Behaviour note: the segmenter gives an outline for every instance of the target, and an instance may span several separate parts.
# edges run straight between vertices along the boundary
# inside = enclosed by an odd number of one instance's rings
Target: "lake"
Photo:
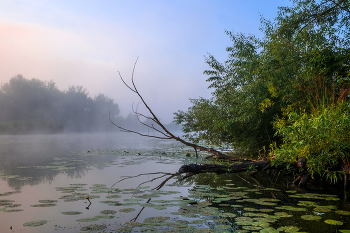
[[[203,162],[200,157],[197,161],[192,149],[172,141],[153,139],[125,133],[91,133],[85,134],[31,135],[0,135],[0,232],[226,232],[350,232],[350,203],[344,199],[341,188],[318,188],[317,183],[304,191],[290,185],[292,178],[279,172],[262,173],[254,177],[243,174],[201,174],[182,180],[180,175],[176,174],[181,165],[197,162]]]

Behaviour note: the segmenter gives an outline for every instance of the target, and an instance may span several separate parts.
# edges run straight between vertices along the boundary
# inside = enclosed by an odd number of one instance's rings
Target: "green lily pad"
[[[53,203],[57,202],[57,200],[56,200],[40,200],[37,202],[46,204]]]
[[[321,213],[330,212],[331,212],[331,209],[322,207],[316,207],[318,208],[314,208],[313,211]]]
[[[267,227],[269,228],[265,228],[259,231],[259,233],[279,233],[279,231],[271,227]]]
[[[326,223],[332,225],[343,225],[343,223],[342,222],[330,219],[328,219],[324,221]]]
[[[301,218],[305,220],[320,220],[321,218],[321,216],[313,215],[302,215]]]
[[[275,212],[274,215],[281,217],[291,217],[294,215],[289,215],[288,213],[284,212]]]
[[[82,214],[82,212],[74,211],[69,211],[65,212],[61,212],[61,214],[68,215],[77,215]]]
[[[215,225],[215,229],[221,229],[219,230],[225,229],[229,229],[232,227],[228,225]]]
[[[114,231],[119,232],[130,232],[134,229],[130,227],[121,227],[119,228],[118,228]]]
[[[253,231],[251,230],[258,230],[262,229],[262,227],[256,226],[243,226],[242,229]]]
[[[341,210],[338,210],[334,212],[341,215],[350,215],[350,212],[348,211]]]
[[[23,226],[35,227],[43,225],[47,223],[47,221],[45,220],[39,220],[37,221],[33,221],[24,223]]]
[[[219,213],[216,215],[223,217],[228,217],[232,218],[236,217],[236,214],[230,213]]]
[[[5,212],[19,212],[24,210],[21,209],[8,209],[10,210],[7,209],[2,210]]]
[[[342,233],[350,233],[350,230],[338,230]]]
[[[206,220],[193,220],[189,223],[192,224],[202,224],[206,222]]]
[[[126,208],[118,210],[121,212],[125,212],[126,213],[135,211],[135,209],[133,208]]]
[[[291,232],[295,232],[299,231],[299,228],[294,226],[283,226],[285,227],[281,227],[277,229],[278,231]]]
[[[117,194],[113,195],[109,195],[105,197],[107,198],[120,198],[123,196],[119,195],[115,195]]]
[[[92,224],[94,225],[91,225],[83,227],[80,228],[81,231],[100,231],[105,229],[107,227],[104,225]]]
[[[163,222],[170,219],[170,217],[164,217],[160,216],[158,217],[149,217],[144,220],[144,223],[156,223]]]
[[[39,204],[31,205],[31,207],[51,207],[56,206],[56,204],[50,203],[41,203],[43,204]]]
[[[103,210],[99,212],[102,214],[107,214],[105,215],[109,214],[113,214],[117,213],[117,211],[111,210]]]
[[[83,218],[75,220],[75,221],[82,222],[90,222],[100,220],[98,218],[94,217],[92,218]]]
[[[116,216],[110,215],[97,215],[99,216],[95,216],[95,218],[104,219],[111,219],[115,217]]]

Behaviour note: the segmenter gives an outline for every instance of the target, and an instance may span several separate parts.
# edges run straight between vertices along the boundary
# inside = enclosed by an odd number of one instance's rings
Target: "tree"
[[[278,144],[282,143],[282,135],[277,135],[273,125],[274,120],[283,116],[283,110],[289,106],[303,106],[307,101],[297,87],[311,82],[320,73],[327,77],[326,86],[331,89],[334,78],[337,83],[349,83],[350,60],[349,37],[349,1],[327,1],[297,0],[292,7],[281,7],[277,16],[273,22],[263,19],[261,29],[265,34],[264,38],[259,39],[252,35],[244,35],[240,33],[226,32],[231,38],[233,45],[226,49],[229,54],[228,58],[223,64],[216,60],[213,55],[208,55],[206,61],[211,69],[203,72],[210,77],[206,80],[210,83],[209,88],[214,88],[212,99],[191,99],[192,106],[185,112],[180,110],[175,114],[175,121],[182,125],[188,139],[196,141],[204,141],[215,145],[228,144],[243,153],[258,153],[262,148],[267,147],[273,142]]]

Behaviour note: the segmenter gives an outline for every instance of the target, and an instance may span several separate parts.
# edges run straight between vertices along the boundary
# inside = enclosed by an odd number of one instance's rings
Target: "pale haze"
[[[189,98],[210,98],[209,84],[205,81],[208,77],[202,72],[210,67],[204,61],[208,53],[212,54],[221,62],[225,61],[228,55],[224,48],[231,45],[230,38],[225,34],[225,30],[254,34],[259,37],[263,35],[259,30],[261,15],[270,20],[277,16],[278,6],[292,5],[290,1],[274,0],[210,0],[166,0],[138,0],[113,1],[103,0],[94,1],[78,0],[55,0],[51,1],[31,0],[0,0],[0,82],[5,83],[18,74],[22,74],[27,79],[35,78],[45,81],[53,80],[61,91],[73,85],[85,87],[92,98],[100,92],[115,100],[119,105],[122,115],[127,116],[131,111],[131,104],[140,102],[136,95],[125,87],[119,77],[118,70],[129,84],[135,60],[139,57],[134,78],[139,91],[158,117],[165,123],[171,122],[175,111],[187,109],[190,105]]]

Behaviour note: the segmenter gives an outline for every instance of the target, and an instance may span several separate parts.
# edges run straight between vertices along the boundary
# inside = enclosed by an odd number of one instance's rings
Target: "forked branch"
[[[234,158],[214,149],[201,146],[188,142],[176,136],[169,131],[160,121],[146,102],[142,96],[139,92],[135,84],[134,79],[134,75],[136,66],[138,58],[135,63],[133,68],[131,80],[132,86],[128,85],[123,78],[119,71],[120,80],[121,79],[125,86],[138,95],[141,101],[147,109],[151,116],[147,116],[143,114],[138,112],[138,106],[137,104],[136,109],[132,109],[135,116],[136,116],[139,123],[151,129],[160,134],[160,136],[153,135],[141,133],[136,131],[124,128],[120,126],[113,122],[109,114],[109,118],[112,124],[119,128],[122,132],[126,132],[138,134],[138,135],[148,137],[162,139],[173,139],[195,149],[197,157],[197,150],[206,151],[210,153],[220,159],[236,160],[242,160],[239,158]],[[147,124],[141,121],[140,117],[151,120],[160,127],[160,129],[156,128],[153,124]]]

